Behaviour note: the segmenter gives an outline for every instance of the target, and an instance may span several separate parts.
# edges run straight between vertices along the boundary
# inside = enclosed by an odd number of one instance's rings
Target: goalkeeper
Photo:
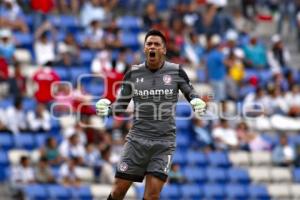
[[[109,99],[100,99],[96,104],[97,115],[106,116],[110,114],[117,115],[125,111],[131,99],[134,101],[134,119],[133,126],[127,135],[123,153],[115,174],[115,181],[110,194],[107,200],[119,200],[124,198],[129,188],[133,182],[142,182],[146,176],[145,186],[144,199],[149,200],[155,200],[159,199],[160,193],[167,178],[176,144],[175,142],[176,134],[174,106],[178,100],[178,93],[180,89],[185,97],[192,105],[196,114],[203,114],[206,105],[195,93],[186,73],[179,65],[165,61],[166,49],[166,40],[163,34],[156,30],[151,30],[146,34],[144,44],[144,51],[146,58],[146,62],[139,65],[134,65],[125,75],[121,88],[120,94],[115,103],[111,105]]]

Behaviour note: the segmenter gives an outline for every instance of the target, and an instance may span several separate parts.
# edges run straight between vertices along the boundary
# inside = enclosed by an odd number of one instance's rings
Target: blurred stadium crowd
[[[10,195],[16,198],[43,199],[51,198],[66,199],[81,199],[104,198],[109,190],[106,186],[112,184],[115,166],[118,161],[126,135],[131,125],[131,119],[107,119],[105,123],[95,115],[94,102],[103,95],[113,101],[117,89],[112,85],[121,80],[130,66],[143,61],[143,37],[148,30],[154,28],[163,32],[167,38],[168,60],[181,64],[187,72],[196,89],[208,103],[208,112],[202,119],[190,118],[191,112],[189,105],[180,104],[177,108],[177,149],[174,157],[169,182],[162,192],[162,199],[199,199],[203,197],[210,199],[241,199],[300,198],[300,150],[300,82],[299,63],[292,61],[300,46],[300,0],[167,0],[152,0],[0,0],[0,181],[10,189]],[[138,183],[128,195],[142,199],[143,187]],[[255,113],[241,114],[241,108]]]

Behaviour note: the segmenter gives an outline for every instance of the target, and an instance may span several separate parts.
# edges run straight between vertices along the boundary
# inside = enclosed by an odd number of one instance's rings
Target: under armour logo
[[[144,78],[136,78],[136,83],[143,82],[144,82]]]

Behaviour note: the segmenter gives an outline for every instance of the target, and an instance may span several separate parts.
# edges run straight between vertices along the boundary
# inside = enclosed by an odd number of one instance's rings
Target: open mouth
[[[155,52],[150,52],[149,55],[152,59],[153,58],[155,57]]]

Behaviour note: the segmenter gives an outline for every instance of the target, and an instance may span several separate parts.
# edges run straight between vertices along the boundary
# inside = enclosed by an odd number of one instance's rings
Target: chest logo
[[[144,82],[144,78],[143,77],[141,78],[136,78],[136,83],[141,83],[139,82],[143,83]]]
[[[163,77],[163,81],[165,85],[170,85],[172,80],[171,76],[169,75],[164,75]]]

